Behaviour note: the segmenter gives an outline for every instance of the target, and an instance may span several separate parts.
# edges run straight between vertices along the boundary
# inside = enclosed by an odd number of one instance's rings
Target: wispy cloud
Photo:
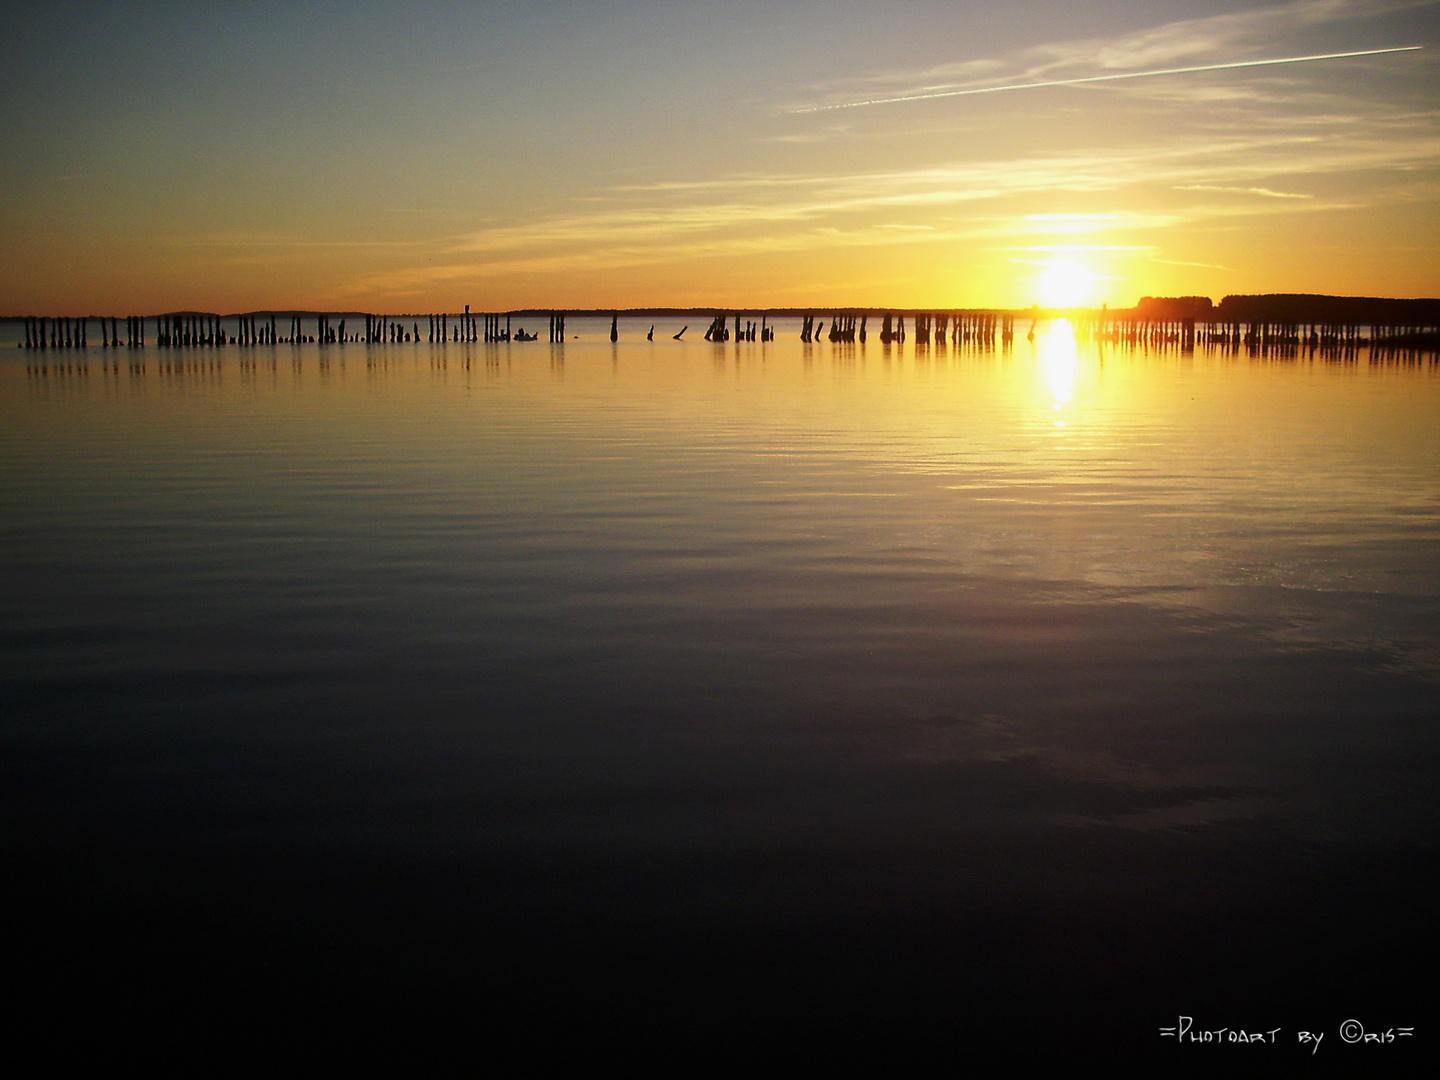
[[[1233,268],[1218,264],[1191,261],[1167,259],[1156,257],[1152,257],[1151,261],[1159,264],[1217,270],[1228,272],[1233,272]]]
[[[1254,195],[1271,198],[1304,200],[1314,198],[1309,194],[1282,192],[1263,187],[1238,187],[1208,184],[1176,185],[1175,190],[1186,191],[1207,191]]]
[[[1341,53],[1274,56],[1295,34],[1329,24],[1374,19],[1405,10],[1435,6],[1434,0],[1299,0],[1279,7],[1178,21],[1112,38],[1089,38],[1046,43],[1005,56],[938,65],[919,70],[883,72],[864,78],[815,85],[812,99],[788,104],[789,112],[817,111],[885,103],[1151,77],[1155,75],[1280,65],[1341,57]],[[1349,53],[1357,57],[1390,50],[1377,49]],[[1395,42],[1397,47],[1417,48],[1410,42]]]
[[[1135,254],[1157,250],[1156,238],[1177,227],[1284,213],[1318,213],[1363,205],[1363,199],[1321,199],[1266,187],[1254,180],[1361,170],[1405,170],[1440,161],[1440,135],[1417,134],[1406,140],[1369,140],[1355,136],[1190,140],[1162,148],[1144,144],[1085,154],[1050,154],[845,175],[747,175],[698,181],[672,181],[612,187],[593,209],[538,221],[486,228],[453,238],[436,256],[436,264],[375,273],[355,282],[349,292],[419,293],[438,283],[454,280],[604,271],[706,258],[905,244],[961,243],[994,252]],[[1034,213],[1022,205],[1036,195],[1122,199],[1124,192],[1142,189],[1211,195],[1247,194],[1259,197],[1192,202],[1148,210]],[[1116,239],[1121,234],[1144,235],[1138,243]],[[1010,213],[986,208],[1015,206]]]
[[[1343,134],[1183,141],[1164,147],[1142,144],[1083,154],[1050,154],[840,175],[748,175],[699,181],[629,185],[611,189],[612,206],[536,222],[484,229],[456,239],[453,250],[497,255],[544,247],[620,244],[630,247],[679,241],[696,234],[830,224],[878,210],[904,208],[931,214],[968,205],[1040,193],[1096,194],[1141,185],[1215,193],[1241,192],[1300,202],[1314,202],[1310,197],[1246,181],[1283,175],[1299,176],[1358,170],[1407,168],[1440,161],[1440,134],[1417,132],[1407,139],[1371,139]],[[1049,230],[1123,227],[1129,211],[1024,215],[1032,226]],[[1145,217],[1146,226],[1183,220],[1185,214],[1170,213]],[[897,222],[892,218],[885,224],[934,225],[934,220]]]
[[[984,86],[921,92],[903,95],[792,109],[796,113],[814,112],[1006,92],[1080,85],[1166,76],[1307,63],[1329,60],[1374,56],[1383,54],[1419,51],[1421,46],[1414,45],[1355,51],[1261,59],[1097,75],[1064,79],[1014,83],[1002,83]]]

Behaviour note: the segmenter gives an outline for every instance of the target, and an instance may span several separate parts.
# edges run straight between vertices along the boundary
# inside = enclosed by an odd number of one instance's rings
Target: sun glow
[[[1084,265],[1073,259],[1055,259],[1045,266],[1037,281],[1039,300],[1044,306],[1052,308],[1071,308],[1080,306],[1091,300],[1096,282],[1094,274]]]

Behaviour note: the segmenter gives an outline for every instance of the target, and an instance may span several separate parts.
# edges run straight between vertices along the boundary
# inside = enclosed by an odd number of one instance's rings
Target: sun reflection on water
[[[1067,319],[1058,319],[1046,326],[1036,341],[1038,369],[1045,382],[1052,400],[1052,409],[1063,414],[1072,400],[1079,363],[1077,345],[1073,325]],[[1059,427],[1067,426],[1064,415],[1055,417],[1054,426]]]

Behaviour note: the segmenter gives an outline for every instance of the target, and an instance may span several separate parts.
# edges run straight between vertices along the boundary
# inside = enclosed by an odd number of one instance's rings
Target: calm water
[[[72,1016],[75,1045],[183,1055],[221,1044],[266,1058],[299,1031],[316,1054],[460,1052],[478,1064],[541,1024],[532,1053],[655,1051],[764,1060],[821,1046],[893,1061],[918,1049],[1234,1056],[1235,1048],[1178,1048],[1158,1030],[1189,1014],[1200,1028],[1282,1029],[1272,1059],[1297,1057],[1297,1029],[1329,1032],[1318,1054],[1343,1059],[1340,1022],[1417,1026],[1417,1038],[1370,1054],[1433,1054],[1433,898],[1440,778],[1440,366],[1097,349],[1055,323],[1007,352],[848,345],[756,344],[646,343],[633,326],[617,347],[574,319],[568,344],[259,347],[121,354],[121,370],[30,373],[22,350],[0,358],[0,760],[12,949],[30,1013]]]

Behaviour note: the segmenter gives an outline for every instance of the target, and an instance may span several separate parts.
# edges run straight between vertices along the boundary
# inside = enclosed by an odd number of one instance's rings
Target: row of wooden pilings
[[[997,338],[1004,344],[1012,343],[1014,334],[1014,317],[989,312],[916,314],[914,320],[916,345],[951,343],[957,345],[972,343],[984,347],[993,345]],[[904,332],[902,321],[900,332],[902,341]]]
[[[1439,327],[1368,325],[1359,324],[1280,322],[1198,321],[1194,319],[1148,319],[1107,313],[1096,318],[1076,320],[1077,337],[1133,346],[1175,345],[1185,349],[1201,346],[1264,351],[1277,348],[1301,348],[1325,350],[1357,349],[1366,346],[1384,348],[1433,346]]]
[[[169,348],[308,343],[331,344],[347,342],[397,343],[422,341],[417,323],[380,315],[366,315],[363,334],[349,332],[345,318],[334,322],[328,314],[314,316],[314,333],[308,333],[303,316],[292,315],[283,330],[274,313],[264,317],[255,315],[221,316],[214,313],[154,316],[154,344]],[[147,341],[146,317],[124,318],[123,331],[119,318],[25,317],[24,349],[88,348],[90,323],[99,322],[101,347],[143,347]],[[428,340],[432,343],[477,341],[482,335],[480,322],[467,307],[462,315],[437,314],[429,316]],[[512,340],[510,315],[484,315],[483,337],[486,342]],[[550,313],[550,341],[565,340],[565,314]],[[535,340],[537,335],[527,334],[523,340]]]
[[[90,318],[25,317],[26,338],[23,347],[28,349],[87,348]],[[118,317],[99,318],[102,348],[121,347]],[[137,347],[144,344],[144,320],[140,317],[126,317],[124,346]]]
[[[1006,343],[1013,339],[1013,318],[987,313],[914,314],[915,343],[925,345],[953,340],[955,344],[993,342],[998,334]],[[828,330],[825,318],[806,313],[802,318],[800,336],[802,342],[811,343],[825,339],[834,342],[866,342],[868,335],[868,313],[836,312],[829,315]],[[775,328],[768,325],[768,316],[763,316],[759,326],[736,313],[733,339],[738,341],[775,340]],[[887,313],[882,318],[880,340],[886,344],[904,342],[907,338],[904,314]],[[733,340],[727,316],[722,313],[714,317],[704,336],[706,341],[721,342]]]
[[[537,340],[539,335],[512,329],[512,314],[471,315],[468,305],[463,314],[428,315],[429,331],[423,340],[416,321],[366,314],[363,333],[350,333],[345,318],[333,323],[329,315],[314,315],[314,333],[308,333],[305,316],[291,315],[283,328],[274,314],[227,316],[198,313],[154,316],[154,345],[167,348],[350,342],[389,343]],[[1070,317],[1077,338],[1138,346],[1175,345],[1180,347],[1354,349],[1362,347],[1434,349],[1440,327],[1341,323],[1247,322],[1135,317],[1131,312],[1104,311]],[[140,348],[150,340],[145,317],[101,318],[26,317],[23,349],[89,349],[91,323],[98,322],[101,348]],[[915,344],[972,343],[982,348],[1013,341],[1015,317],[999,312],[912,313]],[[801,341],[866,342],[869,315],[839,310],[827,316],[803,315]],[[704,336],[708,342],[773,342],[776,331],[764,314],[758,324],[735,314],[717,313]],[[880,341],[887,344],[907,341],[906,315],[887,313],[881,319]],[[566,313],[548,312],[550,342],[566,341]],[[611,314],[610,341],[618,341],[618,313]]]
[[[430,316],[428,341],[432,343],[442,343],[447,341],[462,342],[472,342],[480,339],[481,333],[480,325],[471,314],[467,304],[463,314],[455,316],[455,326],[450,326],[450,316],[444,313]],[[492,335],[490,321],[494,316],[486,316],[484,335],[486,341],[499,340]]]
[[[733,340],[739,342],[770,341],[774,340],[774,328],[768,325],[768,317],[762,315],[761,323],[757,324],[752,320],[742,320],[741,314],[736,313]],[[721,343],[732,340],[732,334],[728,326],[728,316],[723,313],[717,313],[713,319],[704,336],[704,340]],[[673,335],[678,339],[684,332],[683,328],[680,334]]]
[[[963,344],[992,345],[998,335],[1001,341],[1008,344],[1013,338],[1013,318],[986,312],[978,313],[915,313],[913,317],[915,343],[920,346],[941,345],[949,341],[957,345]],[[825,337],[832,342],[866,342],[868,334],[868,315],[841,312],[831,315],[828,334],[823,319],[817,323],[814,316],[805,315],[802,322],[801,340],[808,343]],[[907,340],[905,316],[887,313],[882,316],[880,337],[883,344],[902,343]]]

